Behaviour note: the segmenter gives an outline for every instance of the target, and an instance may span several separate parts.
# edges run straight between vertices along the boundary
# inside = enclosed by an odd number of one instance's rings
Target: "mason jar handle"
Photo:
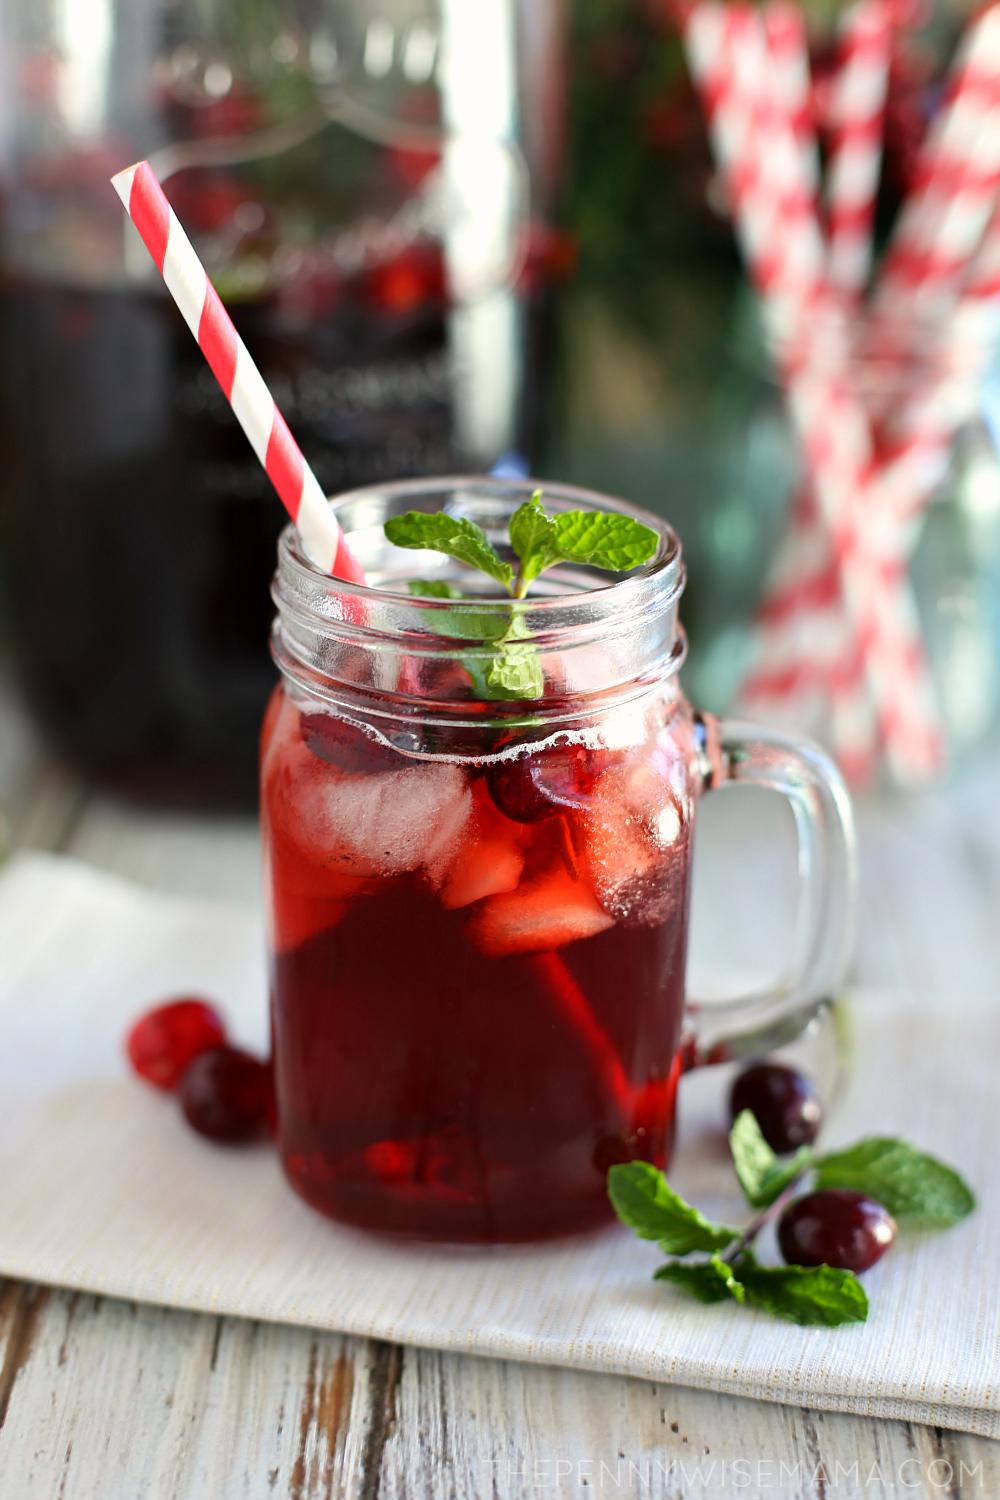
[[[792,806],[798,837],[799,898],[792,953],[787,969],[778,981],[727,1002],[706,1004],[688,1000],[685,1016],[684,1062],[687,1067],[722,1062],[772,1050],[796,1038],[833,999],[844,980],[853,938],[856,889],[856,837],[851,803],[841,775],[828,755],[815,743],[772,729],[728,719],[717,720],[703,719],[706,754],[706,790],[721,790],[737,784],[752,784],[782,793]]]

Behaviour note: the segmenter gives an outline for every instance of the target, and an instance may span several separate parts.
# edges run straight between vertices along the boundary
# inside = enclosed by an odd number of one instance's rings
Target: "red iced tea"
[[[466,1241],[511,1241],[581,1230],[611,1218],[604,1180],[610,1163],[639,1157],[663,1165],[670,1155],[684,981],[691,815],[698,774],[690,710],[672,679],[582,731],[479,760],[402,754],[365,728],[286,686],[277,690],[265,722],[262,765],[263,807],[270,893],[275,1074],[284,1164],[298,1191],[320,1211],[360,1226],[412,1235]]]

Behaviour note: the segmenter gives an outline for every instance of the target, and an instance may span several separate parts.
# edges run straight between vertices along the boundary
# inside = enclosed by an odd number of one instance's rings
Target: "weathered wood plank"
[[[5,1500],[24,1500],[59,1495],[60,1500],[129,1500],[144,1496],[327,1497],[357,1490],[365,1471],[368,1408],[385,1394],[379,1380],[379,1351],[360,1341],[300,1329],[192,1314],[85,1295],[10,1286],[4,1372],[11,1371],[9,1396],[0,1437],[0,1495]]]
[[[488,1497],[601,1493],[611,1495],[706,1498],[728,1493],[789,1497],[840,1497],[1000,1493],[1000,1445],[894,1422],[808,1411],[640,1381],[422,1351],[408,1351],[398,1395],[398,1423],[386,1447],[383,1493],[394,1498],[412,1495]]]
[[[1000,1494],[1000,1444],[905,1424],[819,1413],[626,1379],[380,1344],[297,1328],[198,1315],[75,1294],[7,1286],[0,1297],[0,1367],[10,1376],[6,1414],[0,1434],[0,1499],[143,1500],[147,1497],[321,1500],[398,1500],[600,1494],[698,1499],[732,1493],[810,1500],[823,1498]]]

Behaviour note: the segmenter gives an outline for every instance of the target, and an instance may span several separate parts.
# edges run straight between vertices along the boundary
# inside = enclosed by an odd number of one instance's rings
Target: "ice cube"
[[[363,877],[397,875],[426,866],[432,878],[453,859],[459,841],[472,812],[472,795],[461,767],[448,764],[421,763],[408,769],[374,776],[339,775],[329,767],[321,777],[304,779],[291,792],[288,799],[288,829],[307,857],[329,869]]]
[[[615,921],[596,900],[585,879],[574,880],[560,861],[510,892],[490,896],[470,919],[469,932],[481,950],[491,956],[548,951],[596,934],[613,925]]]
[[[270,703],[265,722],[265,731],[262,735],[263,753],[261,768],[262,783],[266,789],[280,773],[283,783],[295,777],[299,771],[315,763],[315,759],[303,741],[301,734],[299,709],[286,693],[281,695],[276,718],[272,719],[272,707]]]
[[[475,816],[459,844],[453,860],[442,875],[440,897],[443,906],[448,910],[458,909],[486,897],[515,890],[526,858],[521,844],[524,835],[523,828],[500,813],[495,807],[486,788],[486,781],[480,777],[474,790]]]
[[[657,925],[669,919],[683,898],[687,861],[687,829],[682,805],[672,787],[653,762],[649,761],[607,774],[595,785],[586,816],[577,819],[593,885],[603,908],[618,921],[631,925]]]

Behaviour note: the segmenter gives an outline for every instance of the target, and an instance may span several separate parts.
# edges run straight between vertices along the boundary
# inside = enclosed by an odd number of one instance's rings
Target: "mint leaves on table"
[[[868,1306],[866,1294],[854,1274],[827,1266],[809,1267],[791,1266],[770,1268],[759,1266],[752,1251],[748,1249],[731,1265],[716,1254],[701,1264],[668,1263],[655,1273],[654,1279],[670,1281],[684,1288],[705,1304],[723,1301],[729,1298],[797,1324],[835,1326],[845,1323],[866,1321]]]
[[[846,1150],[814,1159],[817,1188],[844,1187],[863,1193],[881,1203],[894,1218],[909,1217],[931,1226],[947,1227],[967,1216],[975,1206],[975,1196],[957,1173],[933,1157],[918,1151],[904,1142],[893,1138],[871,1137]]]
[[[803,1172],[808,1165],[812,1154],[810,1146],[802,1146],[789,1161],[782,1162],[767,1143],[752,1112],[748,1108],[739,1114],[734,1122],[729,1139],[735,1169],[748,1202],[755,1208],[763,1208],[772,1204],[791,1182]]]
[[[762,1267],[757,1264],[752,1251],[746,1251],[734,1271],[743,1288],[746,1303],[785,1320],[802,1325],[836,1326],[847,1323],[867,1321],[868,1298],[854,1273],[826,1265],[807,1267],[791,1265],[780,1267]]]
[[[974,1195],[956,1171],[898,1138],[870,1136],[842,1151],[820,1155],[810,1146],[801,1147],[790,1160],[782,1161],[767,1144],[751,1111],[744,1109],[734,1122],[729,1138],[735,1169],[748,1202],[756,1208],[770,1206],[791,1182],[810,1169],[815,1171],[815,1189],[848,1188],[878,1201],[895,1218],[911,1218],[929,1226],[949,1227],[968,1215],[976,1205]]]
[[[697,1209],[688,1204],[670,1187],[662,1173],[650,1163],[639,1161],[611,1168],[608,1179],[608,1192],[618,1217],[640,1237],[657,1241],[665,1253],[683,1255],[695,1251],[714,1251],[725,1247],[738,1236],[739,1230],[712,1224],[703,1217]]]
[[[951,1225],[971,1212],[976,1199],[955,1171],[899,1139],[870,1137],[843,1151],[819,1156],[807,1145],[783,1162],[767,1144],[752,1113],[746,1109],[735,1119],[729,1138],[734,1166],[747,1202],[759,1212],[743,1230],[712,1224],[675,1192],[652,1164],[639,1161],[612,1166],[608,1174],[608,1194],[619,1218],[640,1237],[656,1241],[665,1254],[679,1257],[656,1270],[654,1278],[679,1285],[704,1304],[731,1300],[801,1325],[833,1326],[866,1320],[869,1301],[855,1273],[832,1266],[761,1266],[751,1246],[762,1228],[785,1209],[809,1172],[815,1172],[817,1188],[846,1187],[878,1201],[893,1215],[939,1226]],[[682,1258],[700,1252],[709,1258],[691,1261]]]
[[[509,525],[510,544],[519,561],[516,576],[511,564],[502,560],[480,526],[462,517],[412,511],[384,523],[384,534],[393,545],[410,549],[438,551],[451,556],[500,583],[514,601],[524,598],[532,582],[546,569],[561,561],[584,563],[615,571],[629,570],[648,561],[656,551],[657,532],[633,519],[616,513],[575,511],[548,517],[538,489],[513,513]],[[496,648],[493,655],[469,654],[462,658],[479,696],[489,699],[533,699],[542,696],[544,680],[536,648],[522,615],[512,606],[487,608],[484,600],[468,611],[449,611],[439,627],[444,632],[488,642]],[[461,591],[447,582],[414,580],[408,587],[413,596],[453,600],[463,599]]]
[[[744,1300],[745,1294],[742,1287],[733,1275],[732,1269],[715,1252],[708,1261],[686,1264],[681,1261],[668,1262],[654,1273],[654,1279],[671,1281],[687,1290],[699,1301],[708,1304],[726,1300],[732,1297],[740,1303]]]

